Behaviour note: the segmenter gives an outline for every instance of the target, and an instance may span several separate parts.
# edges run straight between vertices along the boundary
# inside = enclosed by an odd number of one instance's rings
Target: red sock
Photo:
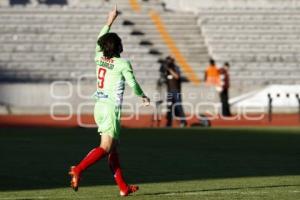
[[[92,149],[82,161],[76,166],[76,170],[79,174],[89,167],[90,166],[102,158],[106,155],[106,151],[102,148],[101,147],[97,147],[97,148]]]
[[[116,182],[118,186],[121,191],[126,191],[128,187],[123,178],[121,169],[119,161],[118,154],[117,152],[113,152],[109,154],[108,159],[109,165],[112,172],[114,176]]]

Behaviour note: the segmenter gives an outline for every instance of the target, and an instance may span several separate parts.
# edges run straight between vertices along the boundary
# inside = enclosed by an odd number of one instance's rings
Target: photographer
[[[163,78],[164,79],[167,86],[167,127],[171,127],[172,125],[173,118],[173,114],[175,114],[175,116],[180,117],[181,122],[180,126],[183,127],[187,126],[187,124],[182,106],[181,93],[181,84],[182,80],[179,67],[175,64],[175,60],[172,57],[168,56],[162,64],[160,71]]]

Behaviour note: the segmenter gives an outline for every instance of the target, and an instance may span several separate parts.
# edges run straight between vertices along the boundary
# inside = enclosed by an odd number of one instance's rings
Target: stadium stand
[[[299,53],[300,47],[298,42],[299,38],[299,23],[300,15],[298,9],[282,9],[281,11],[277,9],[240,9],[237,11],[234,9],[224,9],[218,9],[206,11],[203,10],[199,11],[200,15],[199,23],[205,37],[205,41],[209,49],[210,54],[219,61],[230,61],[233,67],[232,72],[232,80],[238,84],[247,85],[251,80],[253,84],[264,86],[271,84],[294,84],[299,83],[299,77],[300,73],[299,64]]]
[[[98,1],[81,1],[76,4],[71,4],[68,6],[52,6],[36,5],[5,7],[1,7],[1,22],[0,20],[1,35],[0,39],[2,43],[0,56],[2,69],[1,78],[2,81],[16,80],[27,81],[32,81],[71,80],[84,72],[89,71],[94,67],[93,60],[93,46],[95,42],[95,36],[101,25],[104,20],[100,13],[105,13],[112,4],[108,2]],[[142,82],[148,83],[156,80],[158,76],[158,70],[157,56],[153,56],[148,52],[158,52],[159,58],[171,54],[162,41],[148,15],[149,9],[163,10],[159,3],[146,3],[144,10],[138,13],[126,12],[131,9],[127,1],[118,2],[120,9],[124,11],[123,20],[132,21],[135,26],[122,26],[122,19],[113,30],[121,35],[125,44],[125,57],[130,57],[137,69],[137,76],[141,78]],[[162,15],[168,30],[176,42],[178,47],[192,64],[194,70],[199,72],[199,64],[208,59],[207,52],[199,31],[196,26],[196,18],[194,15],[178,13],[167,13]],[[142,41],[149,41],[154,45],[150,47],[138,45]],[[142,32],[142,35],[130,35],[135,32]],[[18,70],[22,70],[23,74],[17,73],[13,73]],[[57,73],[57,66],[60,66],[60,74]],[[192,22],[191,24],[185,24],[186,20]],[[87,66],[87,68],[82,68],[79,66]]]
[[[231,64],[231,71],[232,83],[231,96],[248,92],[254,89],[258,89],[270,84],[292,84],[299,83],[299,49],[299,5],[278,6],[279,0],[275,3],[251,5],[241,0],[228,3],[224,1],[195,1],[187,4],[183,1],[168,1],[122,0],[117,2],[121,12],[120,18],[112,30],[120,34],[124,44],[124,56],[131,60],[138,79],[150,94],[155,91],[156,82],[159,76],[159,65],[158,60],[170,54],[174,56],[181,67],[184,74],[192,83],[196,83],[203,78],[203,72],[210,56],[214,57],[219,64],[228,60]],[[103,0],[35,1],[16,1],[0,0],[0,83],[19,83],[48,84],[54,81],[69,81],[76,83],[79,77],[85,77],[91,88],[94,84],[94,64],[93,59],[96,36],[105,20],[104,16],[116,1]],[[188,91],[201,92],[204,86],[196,87],[192,84],[185,84],[183,92]],[[191,103],[200,101],[198,97],[193,99]],[[201,6],[196,6],[197,2],[201,2]]]
[[[96,9],[60,7],[50,6],[45,7],[41,6],[33,7],[15,7],[1,8],[1,16],[0,23],[1,35],[0,39],[2,44],[0,56],[1,64],[1,81],[41,81],[66,80],[73,80],[80,75],[87,73],[93,73],[94,65],[93,61],[95,41],[98,33],[104,21],[102,13],[106,13],[108,6],[103,6]],[[139,45],[139,36],[130,36],[131,28],[122,26],[122,22],[120,19],[119,24],[112,30],[119,33],[123,39],[125,50],[124,56],[130,58],[135,66],[142,66],[137,68],[137,76],[143,81],[150,83],[156,80],[158,65],[156,62],[157,58],[147,53],[147,49]]]
[[[0,2],[0,39],[1,43],[0,52],[0,82],[5,83],[31,83],[36,84],[43,83],[51,83],[55,81],[66,81],[77,82],[79,77],[84,77],[93,86],[95,81],[93,57],[96,37],[105,19],[106,14],[115,2],[111,1],[95,1],[91,0],[83,1],[68,1],[68,5],[54,4],[49,5],[35,1],[25,4],[10,6],[9,1],[1,1]],[[136,72],[136,76],[149,93],[154,93],[156,82],[159,77],[159,65],[158,60],[170,54],[175,50],[175,57],[179,54],[179,58],[183,64],[190,68],[184,72],[186,76],[202,77],[202,72],[199,66],[208,59],[208,54],[199,29],[197,27],[197,16],[190,13],[170,12],[165,11],[160,1],[140,1],[135,6],[135,1],[122,0],[117,2],[121,13],[120,18],[111,30],[120,34],[124,44],[123,57],[130,59]],[[160,35],[148,12],[155,10],[163,22],[171,40],[175,41],[171,48],[167,46],[163,40],[164,35]],[[15,104],[19,105],[16,99]],[[188,83],[187,87],[191,87]]]
[[[203,1],[179,0],[175,2],[170,0],[165,0],[168,8],[188,12],[193,12],[199,16],[198,24],[203,36],[210,55],[220,63],[227,61],[231,63],[231,72],[233,92],[239,94],[267,86],[271,84],[300,84],[299,80],[300,70],[299,65],[300,61],[299,56],[299,32],[300,6],[299,1],[292,0],[288,1],[281,0],[277,1],[268,1],[262,0],[253,2],[249,2],[244,0],[229,1]]]

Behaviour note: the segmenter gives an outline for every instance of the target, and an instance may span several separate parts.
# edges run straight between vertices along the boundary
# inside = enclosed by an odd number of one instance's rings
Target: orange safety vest
[[[218,68],[215,66],[208,66],[206,70],[206,83],[207,85],[220,86],[220,74]]]

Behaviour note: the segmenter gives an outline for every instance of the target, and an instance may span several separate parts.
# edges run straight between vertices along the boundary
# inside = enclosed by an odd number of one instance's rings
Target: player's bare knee
[[[103,143],[105,144],[101,143],[100,147],[103,149],[108,153],[110,153],[112,149],[112,145],[111,144]]]
[[[108,153],[112,152],[112,151],[114,148],[114,146],[112,142],[102,142],[100,146],[100,147],[106,151]]]
[[[100,147],[102,148],[108,153],[110,153],[113,148],[114,141],[113,138],[112,138],[108,135],[103,135],[101,136],[101,140]]]

